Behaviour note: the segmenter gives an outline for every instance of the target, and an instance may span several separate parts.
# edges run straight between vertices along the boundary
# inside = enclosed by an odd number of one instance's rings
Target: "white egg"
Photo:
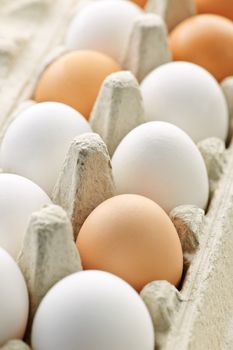
[[[126,49],[134,21],[137,17],[143,13],[141,9],[136,5],[128,1],[120,0],[119,1],[113,0],[103,0],[94,2],[88,5],[79,12],[73,20],[69,29],[66,41],[67,46],[72,49],[88,49],[102,52],[115,59],[116,61],[121,62],[123,56]]]
[[[0,347],[4,345],[8,341],[14,339],[22,339],[24,335],[27,323],[28,315],[29,304],[27,288],[25,283],[24,278],[17,264],[12,258],[4,249],[0,248]]]
[[[33,212],[41,209],[44,205],[52,203],[51,201],[45,192],[38,186],[31,181],[23,177],[12,174],[0,174],[0,247],[4,248],[15,259],[16,259],[21,249],[24,237],[30,217]]]
[[[139,126],[131,131],[121,142],[114,153],[112,160],[113,175],[118,193],[133,193],[143,195],[153,200],[168,212],[177,206],[186,204],[195,205],[201,208],[206,208],[209,192],[209,188],[207,172],[204,161],[197,147],[186,133],[177,127],[169,123],[163,122],[149,122]]]
[[[51,195],[53,189],[64,161],[65,157],[73,138],[83,133],[92,131],[87,121],[79,112],[64,104],[56,102],[44,102],[33,105],[22,112],[19,117],[14,120],[6,132],[1,148],[1,164],[5,172],[14,173],[29,178]]]
[[[50,349],[63,350],[154,350],[154,335],[152,321],[145,305],[140,297],[133,288],[124,281],[117,277],[109,273],[100,271],[89,270],[73,274],[58,282],[48,293],[41,302],[34,319],[32,331],[32,346],[34,350],[46,350]]]
[[[183,129],[196,142],[209,137],[217,137],[225,141],[228,133],[228,111],[226,102],[222,91],[218,83],[212,75],[204,69],[194,64],[187,62],[172,62],[161,66],[154,70],[145,78],[141,84],[141,90],[145,106],[146,116],[149,121],[164,121],[169,122]]]

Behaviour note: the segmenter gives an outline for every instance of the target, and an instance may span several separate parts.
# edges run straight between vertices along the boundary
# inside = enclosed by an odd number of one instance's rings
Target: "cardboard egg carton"
[[[116,194],[111,167],[111,156],[122,138],[133,128],[146,121],[138,81],[140,82],[149,71],[171,59],[166,38],[167,31],[165,21],[169,30],[182,20],[196,12],[192,0],[149,0],[147,7],[148,14],[139,17],[135,22],[126,52],[122,58],[122,67],[128,71],[114,73],[104,81],[90,118],[90,122],[94,133],[85,134],[75,138],[71,144],[53,192],[53,204],[32,215],[18,259],[19,265],[23,273],[28,287],[30,299],[30,314],[25,340],[30,344],[30,334],[33,317],[40,302],[49,289],[58,281],[68,275],[82,269],[80,258],[74,242],[80,228],[88,215],[100,203]],[[141,296],[150,311],[155,329],[156,349],[169,350],[233,349],[232,327],[233,323],[233,271],[233,144],[229,143],[227,149],[222,141],[214,138],[203,140],[198,145],[206,163],[210,184],[210,200],[207,212],[194,206],[181,206],[171,211],[170,216],[177,229],[184,252],[184,277],[178,289],[164,281],[153,282],[142,290]],[[34,0],[4,1],[0,9],[0,29],[5,28],[5,35],[0,43],[0,113],[1,139],[8,126],[21,110],[34,103],[30,100],[36,83],[42,71],[52,60],[67,51],[63,44],[66,31],[74,13],[93,0]],[[233,116],[233,78],[228,78],[221,84],[228,102],[231,120]],[[7,343],[1,350],[30,350],[29,346],[22,341],[14,340]]]

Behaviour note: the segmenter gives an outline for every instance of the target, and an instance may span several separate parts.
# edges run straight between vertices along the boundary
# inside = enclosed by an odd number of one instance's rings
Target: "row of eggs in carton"
[[[232,83],[226,80],[223,84],[227,100],[215,79],[204,69],[192,63],[184,62],[167,63],[147,74],[151,69],[141,55],[144,76],[140,87],[131,72],[121,72],[122,57],[116,48],[127,45],[127,40],[121,40],[124,26],[116,33],[117,8],[121,17],[127,12],[125,25],[129,23],[129,8],[138,15],[141,10],[125,1],[100,1],[86,5],[71,24],[67,39],[68,46],[72,46],[80,25],[80,44],[87,34],[88,46],[94,36],[101,34],[101,25],[104,29],[102,42],[107,38],[107,47],[116,50],[115,54],[97,53],[98,47],[71,47],[76,50],[66,53],[48,65],[42,73],[33,95],[37,102],[22,111],[12,123],[4,135],[1,148],[1,165],[5,174],[1,174],[2,228],[1,244],[19,263],[27,283],[26,287],[14,261],[1,249],[2,263],[8,265],[15,283],[9,293],[19,289],[14,305],[7,302],[7,292],[0,303],[10,307],[9,315],[3,313],[2,343],[12,338],[23,336],[27,322],[28,306],[27,287],[30,297],[30,318],[27,332],[29,336],[36,309],[40,305],[33,323],[32,343],[33,349],[90,349],[153,349],[155,340],[151,319],[145,305],[151,312],[157,346],[160,340],[158,316],[154,315],[158,290],[164,288],[177,295],[177,290],[168,283],[152,281],[165,280],[179,287],[198,243],[193,226],[201,226],[204,213],[209,202],[209,193],[214,191],[221,169],[225,142],[229,134],[229,112],[232,96]],[[157,16],[146,15],[139,23],[134,32],[139,40],[143,33],[151,47],[158,33],[163,36],[161,45],[164,63],[170,60],[164,24]],[[62,208],[52,205],[32,215],[28,226],[30,214],[45,204],[51,204],[51,200],[66,210],[73,224],[73,232],[68,218]],[[98,15],[99,6],[101,17],[93,31],[89,29]],[[112,12],[113,19],[103,12],[104,5]],[[83,268],[87,270],[103,270],[114,274],[97,271],[77,272]],[[7,281],[6,268],[2,272],[2,281]],[[186,228],[187,218],[195,221]],[[89,27],[84,28],[90,11]],[[73,243],[73,234],[77,242],[78,251]],[[134,289],[141,292],[143,303]],[[101,135],[106,144],[92,130]],[[47,293],[57,280],[59,282]],[[214,21],[225,20],[213,17]],[[169,212],[175,228],[168,216]],[[199,149],[194,142],[199,142]]]

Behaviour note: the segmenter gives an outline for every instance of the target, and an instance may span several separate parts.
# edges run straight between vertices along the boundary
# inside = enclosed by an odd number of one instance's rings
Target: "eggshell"
[[[135,19],[144,12],[139,7],[130,1],[120,0],[117,1],[113,0],[104,0],[100,1],[96,1],[85,7],[79,12],[72,22],[68,31],[66,42],[69,49],[86,49],[99,51],[108,55],[117,61],[121,62],[128,43]]]
[[[4,171],[21,175],[30,179],[36,183],[50,195],[55,184],[71,142],[77,136],[83,133],[92,131],[89,124],[81,114],[69,106],[55,102],[46,102],[44,103],[36,104],[23,111],[12,123],[7,130],[1,146],[1,163]]]
[[[129,193],[141,194],[153,200],[167,212],[180,205],[189,204],[205,209],[208,201],[209,189],[207,171],[202,157],[197,147],[185,132],[170,123],[156,121],[143,124],[134,129],[121,141],[114,154],[112,160],[112,165],[114,178],[118,194]]]
[[[38,186],[31,181],[23,177],[12,174],[0,174],[0,246],[6,250],[15,259],[16,259],[21,249],[24,237],[31,214],[35,211],[40,210],[43,206],[51,203],[51,201],[45,192]],[[1,280],[0,285],[1,287]]]
[[[227,138],[229,120],[227,104],[221,88],[215,79],[205,70],[198,66],[188,62],[172,62],[161,66],[150,73],[143,81],[141,85],[141,90],[144,102],[147,119],[151,121],[156,120],[169,122],[183,129],[196,142],[197,142],[209,137],[217,137],[223,140]]]
[[[154,350],[154,335],[152,321],[145,305],[139,296],[126,282],[111,274],[99,271],[84,271],[70,275],[56,284],[48,293],[42,301],[35,316],[32,331],[32,346],[34,350],[46,350],[50,349],[63,350],[111,350]]]
[[[218,81],[222,81],[226,77],[233,75],[233,25],[232,21],[220,16],[214,15],[198,15],[187,19],[180,24],[171,32],[169,40],[172,53],[174,60],[179,60],[189,61],[197,64],[208,70]]]
[[[38,83],[35,91],[34,98],[37,102],[52,101],[62,102],[72,107],[77,110],[88,119],[89,115],[91,111],[103,81],[110,74],[121,70],[121,67],[111,58],[101,53],[93,51],[75,51],[66,54],[60,57],[48,66],[42,75]]]
[[[23,338],[27,322],[29,305],[27,288],[22,274],[19,268],[15,262],[12,258],[4,249],[0,248],[0,346],[2,346],[8,341],[14,339],[19,339]]]
[[[120,277],[133,286],[139,293],[145,285],[156,280],[166,280],[175,285],[179,283],[182,275],[183,265],[183,261],[182,250],[179,238],[174,226],[166,213],[156,203],[149,199],[141,196],[135,195],[125,194],[108,199],[97,207],[88,217],[84,223],[79,233],[77,240],[77,246],[79,250],[83,267],[85,269],[96,269],[110,272]]]
[[[147,2],[147,0],[130,0],[139,6],[143,8],[144,8]]]
[[[198,13],[202,13],[215,14],[223,16],[233,20],[233,1],[231,0],[195,0],[196,5]]]

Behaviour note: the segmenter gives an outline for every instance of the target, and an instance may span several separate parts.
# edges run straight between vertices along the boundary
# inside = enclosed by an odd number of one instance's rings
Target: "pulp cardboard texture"
[[[95,133],[82,135],[72,142],[53,192],[53,204],[32,215],[18,261],[28,287],[30,299],[30,310],[28,327],[25,339],[30,345],[30,334],[33,317],[40,302],[46,293],[58,280],[83,268],[73,240],[85,219],[98,204],[116,193],[112,176],[110,157],[121,140],[131,129],[146,121],[138,83],[132,72],[140,82],[148,72],[171,59],[166,37],[167,31],[172,29],[179,22],[195,13],[195,7],[192,0],[149,0],[147,7],[148,14],[140,16],[136,21],[130,37],[127,49],[122,58],[121,64],[126,71],[112,74],[104,81],[91,115],[90,122]],[[171,211],[170,216],[177,229],[184,252],[184,275],[179,290],[165,281],[152,282],[142,290],[141,295],[150,312],[155,329],[156,349],[169,350],[206,350],[233,349],[233,165],[233,145],[230,141],[232,133],[229,133],[229,144],[227,149],[222,141],[212,138],[203,141],[198,145],[206,163],[210,182],[210,200],[207,212],[193,206],[181,206]],[[44,68],[54,59],[67,51],[64,45],[64,38],[73,15],[82,7],[95,0],[1,0],[0,11],[0,117],[1,139],[9,125],[19,112],[34,103],[31,98],[37,81]],[[233,113],[233,78],[229,77],[221,84],[229,106],[231,125]],[[24,350],[31,349],[23,341],[13,340],[4,345],[0,350]]]

